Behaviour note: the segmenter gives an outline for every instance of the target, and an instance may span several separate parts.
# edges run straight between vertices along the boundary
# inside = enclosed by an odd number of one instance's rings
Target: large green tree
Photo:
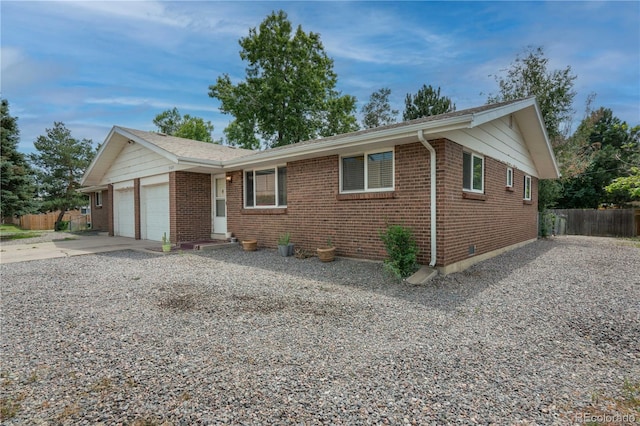
[[[630,171],[631,175],[616,178],[610,184],[605,187],[605,189],[609,195],[614,198],[623,200],[622,203],[633,201],[640,201],[640,167],[632,167]]]
[[[153,121],[159,131],[168,135],[211,143],[214,142],[212,135],[214,128],[213,124],[209,121],[205,121],[203,118],[190,116],[189,114],[181,115],[178,109],[175,106],[173,109],[164,111],[156,116]]]
[[[368,103],[363,106],[361,112],[363,114],[362,125],[365,128],[373,128],[394,123],[399,112],[398,110],[393,110],[389,102],[389,97],[391,93],[391,89],[387,88],[382,88],[377,91],[372,93]]]
[[[8,217],[25,214],[31,212],[34,206],[35,189],[33,183],[33,172],[24,155],[17,150],[19,142],[19,129],[16,117],[11,116],[9,110],[9,102],[5,99],[1,99],[1,122],[0,135],[1,139],[0,152],[0,218]]]
[[[493,103],[519,99],[531,96],[535,96],[541,111],[547,134],[556,152],[566,143],[566,138],[573,114],[573,100],[576,93],[573,88],[576,77],[569,66],[559,70],[548,70],[549,59],[545,55],[542,47],[527,47],[523,55],[517,55],[515,60],[504,73],[493,75],[499,87],[499,92],[488,96],[488,103]],[[559,182],[555,180],[541,180],[539,184],[539,200],[538,207],[540,211],[554,207],[561,192],[561,188]]]
[[[519,99],[531,96],[535,96],[539,105],[545,124],[548,135],[554,146],[562,143],[562,136],[567,124],[570,124],[574,112],[573,107],[573,100],[576,93],[573,88],[576,77],[572,72],[570,66],[557,70],[548,70],[549,59],[545,56],[543,47],[529,47],[525,49],[524,56],[518,55],[515,60],[506,71],[506,74],[493,75],[499,87],[499,93],[490,95],[487,103],[494,103]]]
[[[39,195],[43,201],[43,210],[61,210],[56,222],[56,230],[65,212],[69,209],[81,206],[87,203],[87,196],[78,192],[83,174],[95,155],[95,151],[92,146],[92,141],[88,139],[79,140],[72,137],[71,133],[62,122],[55,122],[54,127],[46,130],[46,135],[39,136],[34,143],[37,152],[31,155],[32,162],[36,168],[39,181]]]
[[[407,94],[405,100],[405,109],[403,113],[403,120],[405,121],[430,116],[451,112],[456,110],[455,105],[448,96],[441,95],[440,86],[436,89],[431,86],[423,85],[415,95]]]
[[[220,110],[235,117],[224,131],[228,143],[251,149],[260,148],[263,144],[269,147],[281,146],[313,138],[357,129],[357,122],[354,115],[356,99],[352,96],[342,95],[336,89],[337,77],[333,70],[333,60],[327,56],[318,34],[312,32],[306,33],[300,26],[294,31],[285,11],[271,13],[257,28],[249,29],[249,36],[239,39],[241,59],[247,62],[246,79],[234,85],[227,73],[218,77],[216,83],[209,87],[209,95],[221,102]]]
[[[595,208],[604,203],[624,204],[634,199],[618,191],[607,191],[606,188],[617,178],[621,177],[632,176],[636,167],[640,166],[640,126],[631,127],[625,122],[614,116],[612,110],[605,108],[601,108],[593,112],[583,120],[576,131],[571,137],[569,143],[586,163],[586,167],[575,174],[562,179],[563,191],[557,203],[564,208]]]

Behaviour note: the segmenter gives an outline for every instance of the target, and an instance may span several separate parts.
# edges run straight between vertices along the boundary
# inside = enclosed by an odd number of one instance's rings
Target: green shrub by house
[[[399,278],[405,278],[412,274],[417,268],[417,257],[419,250],[411,229],[400,225],[389,225],[385,231],[380,231],[380,236],[385,246],[388,257],[384,262],[385,268]]]

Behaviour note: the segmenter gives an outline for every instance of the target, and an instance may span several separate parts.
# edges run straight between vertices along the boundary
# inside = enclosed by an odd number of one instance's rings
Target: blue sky
[[[63,121],[76,138],[89,138],[102,143],[112,125],[155,131],[152,120],[156,114],[176,106],[181,112],[202,117],[215,125],[214,137],[219,138],[231,118],[218,112],[219,101],[208,97],[208,86],[225,72],[236,82],[244,78],[245,63],[240,60],[238,40],[255,27],[273,10],[285,10],[294,25],[300,24],[305,31],[318,32],[338,76],[338,89],[357,98],[359,110],[373,92],[383,87],[390,87],[393,108],[403,111],[405,94],[416,92],[424,83],[442,87],[442,94],[451,97],[459,110],[484,104],[488,94],[498,91],[493,75],[505,69],[528,46],[542,46],[553,70],[570,66],[577,76],[574,127],[582,118],[587,94],[596,92],[595,106],[611,107],[615,115],[633,125],[640,123],[640,2],[274,2],[163,1],[133,2],[36,2],[0,1],[1,27],[1,95],[10,101],[10,114],[18,117],[21,134],[20,151],[33,152],[33,141],[56,121]]]

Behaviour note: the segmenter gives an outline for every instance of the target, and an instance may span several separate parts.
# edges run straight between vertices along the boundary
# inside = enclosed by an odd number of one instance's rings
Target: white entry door
[[[226,206],[226,180],[225,175],[214,175],[213,180],[213,234],[225,234],[227,231]]]

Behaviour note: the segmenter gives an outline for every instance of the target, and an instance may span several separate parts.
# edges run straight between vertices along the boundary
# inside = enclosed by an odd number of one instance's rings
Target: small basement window
[[[531,176],[525,175],[524,178],[524,188],[523,199],[528,201],[531,200]]]
[[[472,192],[483,193],[484,191],[484,158],[476,154],[468,152],[463,152],[463,190]]]
[[[96,207],[101,207],[103,203],[102,197],[102,193],[101,191],[97,191],[96,193],[95,191],[95,203]]]

